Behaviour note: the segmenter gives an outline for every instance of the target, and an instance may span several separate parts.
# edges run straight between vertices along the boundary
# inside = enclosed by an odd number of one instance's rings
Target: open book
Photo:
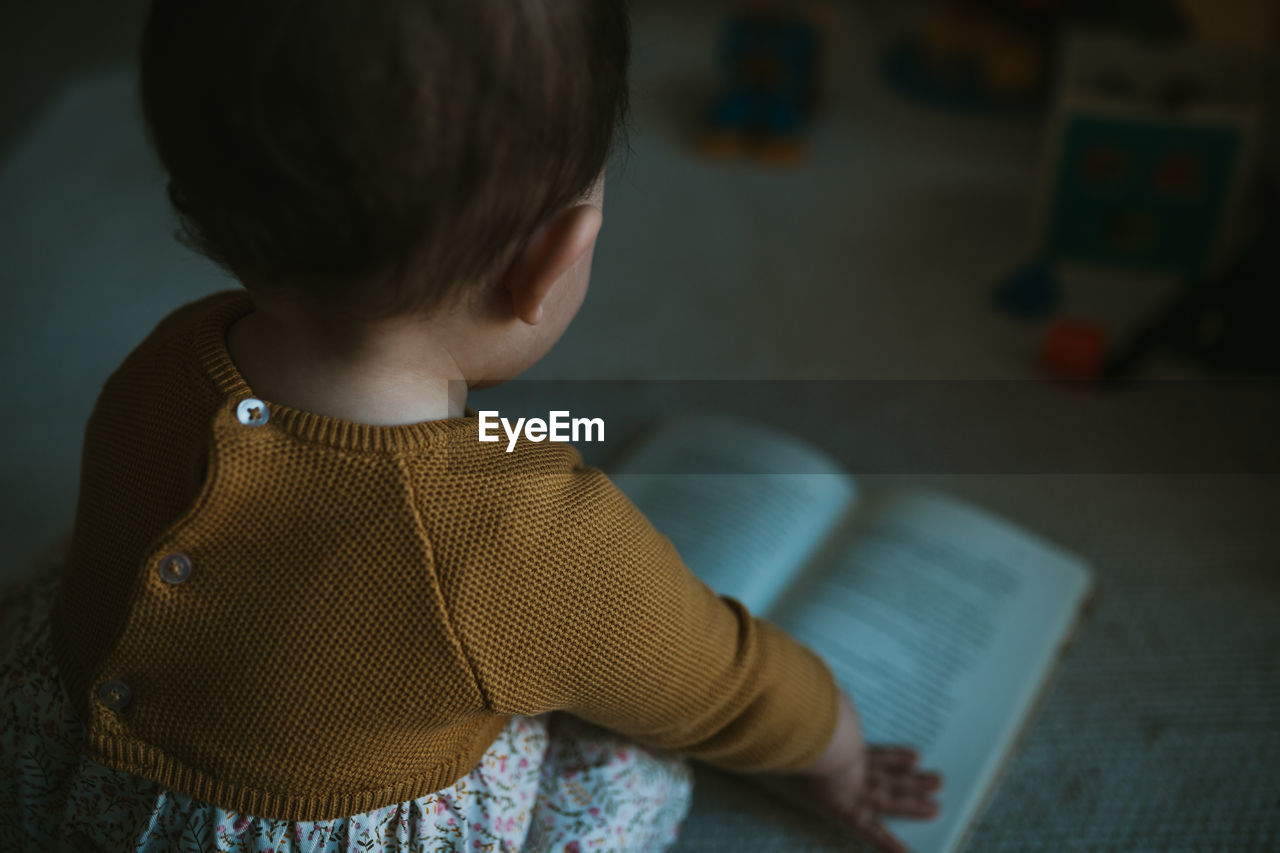
[[[887,489],[864,495],[857,481],[828,456],[798,440],[772,430],[720,417],[695,417],[666,423],[638,448],[613,479],[660,531],[670,538],[689,567],[717,593],[737,598],[758,616],[772,620],[823,657],[859,709],[867,742],[911,744],[922,752],[922,766],[944,773],[940,815],[932,820],[889,820],[886,825],[918,853],[956,849],[992,786],[1070,634],[1093,581],[1083,561],[978,509],[935,493]]]

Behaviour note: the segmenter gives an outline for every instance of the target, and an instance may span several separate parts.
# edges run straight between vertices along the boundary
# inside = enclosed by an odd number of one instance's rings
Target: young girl
[[[626,114],[629,25],[621,0],[383,0],[362,3],[158,0],[143,38],[141,86],[145,115],[188,240],[245,285],[198,299],[168,314],[106,381],[85,431],[78,509],[65,554],[0,595],[0,850],[661,850],[673,842],[691,799],[690,758],[761,777],[889,851],[900,846],[879,824],[882,814],[931,816],[939,781],[907,750],[864,746],[853,706],[815,653],[701,582],[611,482],[562,443],[481,443],[466,391],[520,374],[558,340],[583,301],[602,215],[605,163]]]

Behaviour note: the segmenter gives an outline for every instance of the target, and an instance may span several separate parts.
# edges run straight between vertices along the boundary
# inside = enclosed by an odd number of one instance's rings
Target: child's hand
[[[931,818],[938,814],[939,806],[932,796],[942,788],[942,778],[938,773],[917,768],[918,754],[910,747],[874,745],[866,748],[866,773],[859,804],[853,811],[852,828],[880,849],[896,853],[907,850],[904,844],[885,829],[880,821],[881,816]]]
[[[939,807],[933,796],[943,785],[939,773],[918,769],[918,755],[912,748],[896,746],[865,745],[851,700],[842,695],[840,717],[833,743],[813,767],[799,774],[756,776],[757,781],[800,806],[817,812],[836,821],[884,853],[906,853],[906,846],[884,827],[882,817],[905,817],[928,818],[935,816]]]

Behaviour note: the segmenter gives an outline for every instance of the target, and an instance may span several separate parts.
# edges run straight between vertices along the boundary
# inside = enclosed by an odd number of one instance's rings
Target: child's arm
[[[531,716],[558,709],[640,741],[738,773],[771,774],[793,794],[888,850],[900,849],[878,823],[880,814],[929,815],[936,809],[926,795],[940,784],[935,774],[919,773],[909,751],[865,747],[856,712],[823,659],[770,620],[755,617],[738,599],[718,595],[685,566],[676,550],[600,470],[582,467],[580,456],[565,444],[524,448],[517,472],[482,477],[449,493],[457,504],[447,516],[435,515],[428,531],[442,598],[460,652],[474,676],[477,694],[492,713]]]
[[[641,742],[739,773],[793,772],[813,764],[836,731],[838,686],[824,660],[772,622],[755,617],[739,600],[719,596],[684,565],[674,547],[599,470],[583,468],[562,444],[527,451],[532,471],[479,481],[463,495],[498,494],[502,501],[452,513],[430,532],[446,609],[478,692],[492,713],[531,716],[558,709]]]
[[[886,853],[901,853],[907,848],[881,824],[881,816],[933,817],[939,808],[931,796],[941,788],[942,780],[937,772],[917,770],[918,755],[910,747],[866,746],[853,701],[841,690],[839,697],[840,706],[836,730],[831,742],[816,762],[795,774],[754,776],[759,783],[794,802],[839,823]]]

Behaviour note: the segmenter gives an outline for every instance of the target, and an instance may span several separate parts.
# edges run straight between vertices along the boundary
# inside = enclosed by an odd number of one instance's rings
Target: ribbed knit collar
[[[235,366],[226,347],[226,335],[233,322],[255,310],[251,296],[246,290],[228,290],[206,296],[207,309],[197,320],[193,339],[195,354],[203,373],[217,390],[228,398],[232,406],[246,398],[255,397],[266,403],[269,415],[268,425],[274,425],[301,439],[338,448],[367,451],[407,451],[464,437],[474,440],[479,433],[475,410],[466,408],[467,416],[398,425],[372,425],[343,420],[315,413],[290,408],[256,395]]]

